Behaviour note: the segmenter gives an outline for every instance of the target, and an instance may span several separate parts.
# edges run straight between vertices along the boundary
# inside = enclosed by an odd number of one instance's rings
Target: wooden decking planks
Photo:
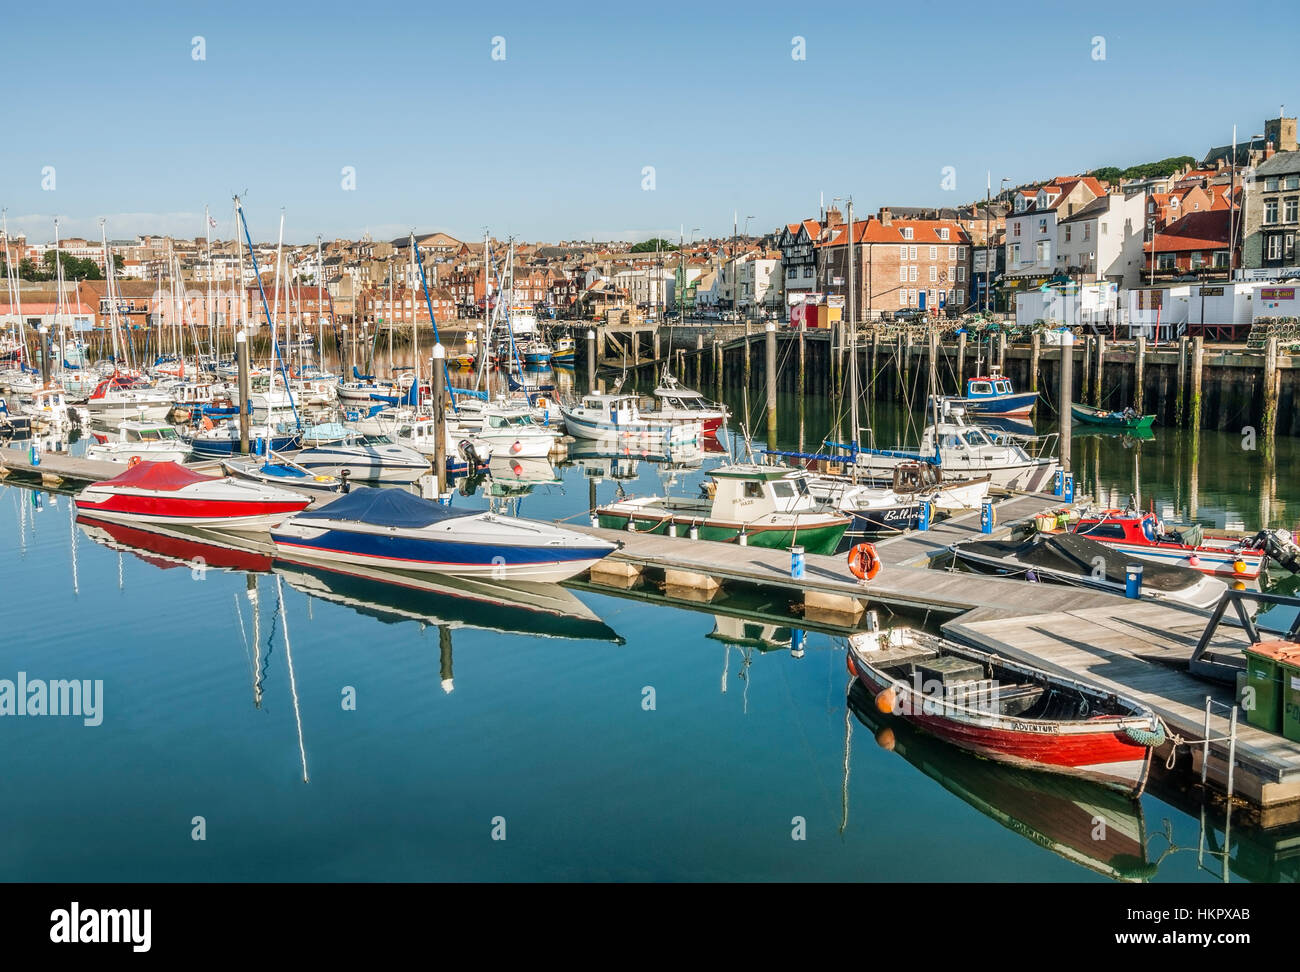
[[[1049,494],[1019,494],[995,504],[997,525],[991,535],[981,534],[981,513],[977,510],[942,520],[927,531],[916,531],[878,541],[874,545],[887,565],[925,566],[931,559],[944,553],[951,544],[981,537],[985,539],[1004,538],[1010,535],[1012,525],[1030,518],[1047,509],[1064,505],[1062,500]]]
[[[39,466],[32,464],[26,448],[0,447],[0,467],[19,473],[40,476],[57,476],[64,479],[85,482],[94,482],[112,478],[126,469],[120,464],[91,460],[62,453],[49,451],[41,453]]]

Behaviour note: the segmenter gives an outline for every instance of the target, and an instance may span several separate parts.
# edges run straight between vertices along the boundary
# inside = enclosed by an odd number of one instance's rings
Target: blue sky
[[[201,236],[205,203],[229,237],[231,195],[243,193],[255,237],[273,240],[283,208],[287,240],[445,229],[462,238],[514,235],[521,239],[638,239],[700,227],[700,235],[730,233],[733,211],[755,231],[816,213],[820,197],[853,196],[859,213],[887,204],[951,204],[983,195],[986,171],[1017,181],[1191,153],[1260,131],[1264,119],[1300,110],[1294,7],[1285,3],[1184,4],[1172,8],[1130,3],[615,3],[586,6],[539,3],[376,3],[260,4],[60,4],[55,18],[32,5],[7,9],[1,43],[10,84],[0,148],[0,198],[12,230],[48,240],[56,214],[67,235],[98,235],[97,217],[107,217],[110,237],[152,231]],[[944,166],[956,169],[956,191],[941,188]],[[505,60],[492,59],[493,37],[505,38]],[[806,60],[791,58],[796,35],[806,41]],[[341,188],[344,166],[355,169],[355,190]],[[1093,37],[1105,38],[1105,60],[1095,60]],[[55,188],[41,189],[46,166],[54,166]],[[194,37],[204,38],[205,59],[193,59]],[[654,167],[654,189],[642,189],[646,166]]]

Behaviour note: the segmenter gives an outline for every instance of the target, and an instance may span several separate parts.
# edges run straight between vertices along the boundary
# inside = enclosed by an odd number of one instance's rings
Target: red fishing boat
[[[298,493],[258,483],[199,474],[176,463],[139,461],[114,479],[90,484],[75,499],[79,512],[105,519],[211,526],[254,527],[267,526],[308,507],[310,498]]]
[[[859,632],[849,637],[847,661],[849,670],[874,697],[876,707],[962,749],[1000,763],[1089,780],[1137,796],[1145,787],[1152,749],[1164,743],[1165,733],[1157,716],[1144,705],[1083,683],[903,627]]]
[[[1101,511],[1084,511],[1079,520],[1069,528],[1071,532],[1105,544],[1131,556],[1169,565],[1188,567],[1210,574],[1245,580],[1258,579],[1269,553],[1258,536],[1242,539],[1208,536],[1198,524],[1168,530],[1154,513],[1137,510],[1108,509]]]

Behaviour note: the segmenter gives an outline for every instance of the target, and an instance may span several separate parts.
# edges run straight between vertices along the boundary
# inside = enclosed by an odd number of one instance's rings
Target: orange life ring
[[[872,580],[877,576],[882,567],[882,563],[873,545],[865,542],[858,544],[851,548],[848,554],[848,565],[852,574],[860,580]]]
[[[141,457],[137,455],[132,455],[128,460],[127,464],[128,468],[134,467],[141,462]]]

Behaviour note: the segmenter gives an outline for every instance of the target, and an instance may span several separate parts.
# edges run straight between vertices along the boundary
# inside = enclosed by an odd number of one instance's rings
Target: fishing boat
[[[641,416],[637,395],[627,394],[590,394],[582,397],[577,406],[560,405],[566,431],[577,438],[598,439],[618,438],[628,440],[660,440],[673,444],[697,441],[705,434],[701,422],[677,423],[666,420],[652,420]]]
[[[664,374],[659,385],[653,390],[656,406],[653,410],[641,413],[648,421],[687,425],[698,423],[706,434],[714,435],[730,415],[725,405],[709,401],[699,392],[681,385],[672,374]]]
[[[221,468],[226,475],[250,481],[316,494],[341,492],[344,481],[334,476],[315,474],[289,462],[269,460],[265,461],[243,461],[228,459],[221,461]]]
[[[1056,773],[1091,781],[1136,796],[1145,788],[1152,750],[1166,739],[1163,724],[1145,704],[1070,678],[961,645],[910,627],[861,631],[848,637],[848,670],[872,696],[878,709],[957,747],[994,761],[1027,770]]]
[[[1071,403],[1071,413],[1073,418],[1088,424],[1129,431],[1150,430],[1155,420],[1155,415],[1142,415],[1131,408],[1126,408],[1120,411],[1111,411],[1078,403]]]
[[[223,421],[196,432],[188,439],[194,458],[218,459],[241,455],[239,423],[232,421]],[[269,451],[275,452],[286,451],[297,447],[301,441],[299,432],[284,426],[252,428],[249,434],[249,449],[254,453],[265,454]]]
[[[596,509],[599,526],[655,534],[697,535],[701,539],[778,549],[799,545],[811,553],[827,554],[835,552],[852,520],[814,497],[809,489],[808,474],[799,470],[753,464],[733,464],[712,469],[702,495],[697,498],[657,496],[627,499]]]
[[[809,488],[813,495],[853,518],[850,534],[871,537],[892,534],[920,526],[923,503],[931,504],[931,514],[966,512],[979,509],[988,492],[990,477],[986,476],[974,479],[945,481],[938,466],[928,463],[905,463],[895,467],[892,483],[882,485],[856,480],[853,476],[812,473],[809,478]]]
[[[1134,559],[1106,545],[1077,534],[1037,533],[1022,541],[981,540],[958,542],[948,548],[958,561],[980,572],[1067,584],[1120,594],[1126,592],[1127,568]],[[1228,586],[1222,581],[1185,567],[1151,564],[1144,566],[1141,589],[1142,597],[1172,600],[1204,611],[1215,607]]]
[[[1015,417],[1028,415],[1036,404],[1038,392],[1015,392],[1011,380],[997,371],[992,371],[989,375],[967,378],[966,393],[963,403],[971,415]]]
[[[556,340],[551,356],[551,365],[563,367],[572,367],[576,360],[576,352],[574,338],[565,336]]]
[[[92,483],[76,495],[75,502],[79,512],[105,519],[213,526],[236,526],[242,528],[264,526],[305,508],[311,500],[298,493],[259,484],[199,474],[173,462],[154,462],[142,460],[110,480]]]
[[[191,455],[191,447],[180,435],[177,429],[164,423],[128,422],[118,423],[118,439],[110,439],[107,433],[91,432],[96,442],[88,447],[85,454],[88,459],[126,464],[131,458],[146,459],[158,462],[184,462]]]
[[[19,410],[30,417],[37,426],[63,428],[81,422],[76,407],[72,405],[64,388],[60,386],[48,386],[31,391],[29,401],[22,402],[19,406]]]
[[[471,510],[459,510],[397,490],[358,487],[334,501],[285,520],[271,531],[277,551],[290,558],[305,557],[322,562],[404,569],[457,576],[557,583],[584,571],[617,548],[612,543],[542,522]]]
[[[1128,794],[1081,779],[1005,766],[992,773],[987,762],[877,709],[862,683],[855,680],[846,700],[851,711],[882,749],[896,754],[978,812],[1018,835],[1070,862],[1118,882],[1143,882],[1155,875],[1158,866],[1148,858],[1145,824],[1141,802]],[[1106,821],[1104,829],[1096,826],[1099,819]]]
[[[1136,510],[1107,509],[1103,510],[1085,510],[1069,528],[1075,535],[1099,542],[1125,555],[1161,564],[1189,568],[1208,574],[1256,581],[1266,565],[1268,554],[1256,537],[1237,539],[1207,535],[1199,523],[1169,528],[1153,513]]]
[[[386,434],[353,434],[341,441],[303,450],[294,456],[294,462],[312,474],[351,478],[357,480],[395,484],[412,484],[431,471],[430,459],[409,446],[396,443]]]

